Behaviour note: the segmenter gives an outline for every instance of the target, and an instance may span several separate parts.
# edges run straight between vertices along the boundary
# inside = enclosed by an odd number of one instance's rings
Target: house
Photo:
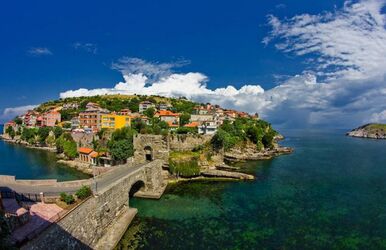
[[[101,128],[114,129],[119,129],[125,127],[130,127],[131,125],[131,116],[126,115],[108,114],[104,114],[102,115],[101,116]]]
[[[59,123],[61,122],[61,114],[59,112],[55,111],[49,111],[45,113],[44,113],[42,117],[43,118],[42,125],[42,126],[53,127]]]
[[[30,110],[22,117],[23,123],[24,125],[28,127],[35,127],[37,122],[37,119],[39,115],[39,113],[35,111],[31,110]]]
[[[139,105],[139,113],[143,113],[145,111],[149,108],[155,108],[155,104],[151,103],[153,102],[147,101],[142,101],[144,102],[140,102]]]
[[[96,152],[92,149],[90,148],[82,147],[78,149],[78,153],[79,155],[78,160],[83,163],[88,163],[94,165],[98,164],[97,163],[97,161],[98,153]]]
[[[73,109],[77,109],[79,108],[79,104],[77,103],[64,103],[62,109],[65,110]]]
[[[173,111],[165,110],[160,110],[153,116],[160,118],[161,121],[165,121],[166,122],[170,125],[171,123],[174,127],[176,124],[178,128],[179,125],[179,122],[180,114],[176,113],[171,112]]]
[[[198,133],[201,134],[210,135],[214,135],[217,131],[217,127],[218,127],[216,123],[214,122],[205,122],[198,126]]]
[[[131,114],[133,112],[129,109],[123,109],[117,113],[119,114],[117,115],[120,115],[127,116]]]
[[[192,122],[200,122],[198,123],[207,122],[211,122],[215,120],[215,116],[211,114],[192,114],[190,120]]]
[[[91,102],[90,102],[86,104],[86,110],[95,109],[99,109],[101,108],[99,104]]]
[[[215,107],[213,107],[209,102],[208,104],[195,107],[193,110],[193,114],[198,115],[202,115],[213,114],[215,111]]]
[[[90,129],[94,132],[98,132],[101,128],[101,116],[104,114],[109,114],[109,111],[105,109],[101,109],[100,107],[94,108],[96,107],[91,107],[94,105],[89,105],[90,108],[84,111],[79,113],[79,117],[80,125],[83,128]]]
[[[73,117],[70,122],[71,122],[71,127],[72,131],[74,129],[76,129],[80,127],[80,121],[79,117]]]
[[[192,128],[196,128],[201,124],[197,122],[192,122],[188,124],[183,125],[185,126],[184,127]]]
[[[167,110],[171,108],[172,106],[169,104],[164,103],[160,103],[159,105],[158,103],[158,110]]]

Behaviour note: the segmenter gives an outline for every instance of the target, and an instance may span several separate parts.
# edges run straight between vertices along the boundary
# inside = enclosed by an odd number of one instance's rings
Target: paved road
[[[12,184],[6,183],[8,184],[0,184],[0,190],[12,190],[18,193],[29,194],[38,194],[41,192],[48,194],[54,195],[59,194],[62,192],[75,193],[81,186],[71,187],[59,187],[51,185],[33,186],[29,185],[17,184]],[[121,166],[108,172],[96,177],[94,183],[92,178],[89,180],[94,184],[90,185],[95,192],[95,181],[98,193],[99,192],[106,189],[112,184],[122,178],[130,174],[143,167],[146,164],[142,164],[134,167]]]

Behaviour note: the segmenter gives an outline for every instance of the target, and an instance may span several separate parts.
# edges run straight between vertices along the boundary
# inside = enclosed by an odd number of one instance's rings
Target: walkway
[[[12,183],[0,183],[0,190],[12,189],[14,192],[21,193],[38,194],[41,192],[52,195],[58,195],[62,192],[73,193],[77,191],[81,186],[60,187],[52,185],[31,185]],[[95,184],[96,182],[97,192],[98,193],[117,181],[121,178],[126,176],[134,172],[144,166],[146,164],[142,164],[137,166],[132,167],[124,166],[120,166],[108,172],[96,177],[94,182],[92,178],[88,180],[90,180],[92,190],[95,192]]]

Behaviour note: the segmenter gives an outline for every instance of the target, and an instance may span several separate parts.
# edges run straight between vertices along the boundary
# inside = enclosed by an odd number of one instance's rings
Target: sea
[[[319,130],[286,130],[280,131],[286,138],[280,144],[295,148],[291,155],[283,155],[270,160],[254,161],[236,164],[241,171],[256,176],[256,180],[250,181],[184,181],[169,185],[165,193],[160,200],[130,199],[130,206],[138,209],[138,213],[116,248],[121,249],[386,249],[386,140],[378,140],[355,138],[345,136],[345,130],[317,129]],[[13,175],[20,179],[55,178],[62,180],[71,180],[84,178],[83,174],[56,163],[54,153],[21,147],[0,141],[0,174]]]

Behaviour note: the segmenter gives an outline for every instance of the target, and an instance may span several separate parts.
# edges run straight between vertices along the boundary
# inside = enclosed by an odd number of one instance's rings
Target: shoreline
[[[176,178],[175,176],[169,175],[167,179],[167,183],[176,183],[180,181],[205,180],[232,181],[241,181],[256,180],[255,176],[237,171],[237,169],[228,165],[219,165],[212,169],[201,170],[200,175],[193,177],[180,177]],[[278,146],[273,149],[258,151],[254,148],[233,149],[229,152],[224,153],[224,162],[237,163],[251,161],[268,160],[281,155],[290,154],[294,151],[294,148]],[[49,151],[56,154],[56,162],[67,166],[83,173],[91,176],[94,174],[98,175],[104,172],[109,172],[112,168],[104,169],[107,167],[92,167],[88,164],[76,161],[77,160],[66,160],[60,157],[56,152],[56,148],[35,146],[32,146],[25,142],[18,139],[11,139],[1,134],[0,139],[8,143],[23,146],[27,148]]]

